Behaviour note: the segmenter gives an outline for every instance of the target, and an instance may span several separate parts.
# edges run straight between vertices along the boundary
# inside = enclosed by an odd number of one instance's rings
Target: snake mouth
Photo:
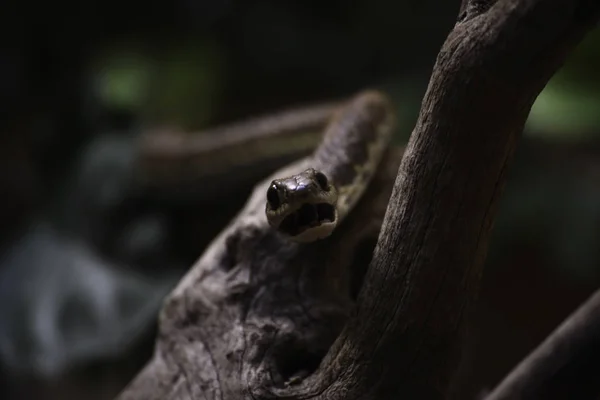
[[[315,204],[309,203],[305,203],[300,208],[284,218],[280,225],[279,229],[283,232],[289,235],[294,236],[298,235],[309,229],[318,227],[324,224],[327,224],[335,222],[335,209],[333,205],[326,203],[319,203]]]

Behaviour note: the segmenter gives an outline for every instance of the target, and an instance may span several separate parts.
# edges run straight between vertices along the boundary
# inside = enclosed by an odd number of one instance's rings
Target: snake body
[[[274,179],[267,190],[265,211],[268,222],[275,229],[294,241],[309,242],[329,236],[335,228],[348,214],[363,194],[376,171],[385,152],[389,145],[394,126],[394,115],[389,99],[382,93],[375,91],[367,91],[358,94],[338,111],[327,126],[321,143],[307,161],[309,168],[290,176]]]

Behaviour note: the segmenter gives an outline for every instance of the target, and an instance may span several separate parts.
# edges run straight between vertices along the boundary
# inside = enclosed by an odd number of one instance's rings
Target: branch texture
[[[398,174],[377,246],[360,295],[356,312],[341,334],[327,360],[328,373],[338,377],[323,398],[346,398],[348,391],[353,392],[351,398],[393,398],[399,394],[409,398],[443,398],[458,362],[458,352],[467,314],[476,297],[498,198],[504,185],[507,169],[530,109],[536,97],[564,60],[568,52],[598,20],[600,2],[563,0],[507,0],[503,1],[470,1],[464,8],[466,12],[450,34],[439,54],[420,114]]]
[[[535,98],[572,49],[599,17],[600,2],[585,0],[473,0],[463,5],[459,20],[439,53],[417,123],[399,168],[394,156],[383,164],[394,172],[380,171],[373,185],[381,191],[370,190],[340,231],[336,230],[330,240],[307,247],[283,244],[271,233],[256,229],[261,207],[264,213],[264,190],[258,187],[236,220],[217,238],[168,299],[161,314],[160,331],[154,358],[122,395],[121,400],[184,399],[352,399],[443,398],[458,362],[458,354],[469,311],[476,298],[496,207],[514,149]]]

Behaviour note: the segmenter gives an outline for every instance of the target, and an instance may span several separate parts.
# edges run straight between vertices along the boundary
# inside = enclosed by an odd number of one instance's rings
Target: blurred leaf
[[[102,59],[95,67],[98,72],[98,92],[102,102],[112,107],[120,108],[138,112],[143,106],[151,73],[151,64],[149,59],[139,52],[132,49],[122,49]]]
[[[195,129],[205,126],[219,106],[219,96],[222,91],[222,61],[217,47],[208,42],[198,43],[193,42],[178,45],[165,51],[160,58],[158,73],[154,77],[152,84],[152,89],[145,115],[154,122],[172,124],[190,129]]]
[[[219,104],[218,100],[222,85],[221,75],[222,61],[217,47],[206,41],[200,42],[191,41],[182,43],[168,44],[157,49],[141,51],[141,46],[135,43],[122,44],[117,48],[106,49],[96,60],[94,67],[97,76],[98,92],[102,101],[109,106],[124,109],[138,115],[151,124],[163,124],[192,129],[205,126],[213,115]]]
[[[527,125],[529,132],[534,135],[541,134],[561,139],[574,140],[597,133],[600,123],[600,91],[581,87],[574,84],[561,84],[553,79],[539,96],[532,108]]]
[[[600,76],[598,72],[600,68],[600,29],[596,29],[589,34],[568,59],[565,65],[551,80],[539,96],[533,106],[527,124],[527,134],[540,135],[562,140],[578,140],[598,133],[600,126],[600,115],[597,111],[600,107]]]

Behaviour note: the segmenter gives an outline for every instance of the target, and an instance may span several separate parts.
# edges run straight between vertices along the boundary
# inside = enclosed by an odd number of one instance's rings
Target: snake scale
[[[397,169],[400,153],[388,150],[394,123],[392,108],[386,96],[378,92],[368,91],[359,94],[335,108],[314,152],[278,170],[256,184],[245,204],[228,225],[211,242],[196,263],[166,299],[160,315],[160,333],[153,367],[146,370],[131,385],[122,398],[134,392],[134,398],[163,399],[165,387],[181,389],[187,398],[277,398],[279,391],[295,386],[314,371],[346,322],[374,246]],[[172,371],[186,370],[185,376],[176,372],[167,386],[155,384],[154,367]],[[217,376],[234,376],[233,384],[222,385]],[[291,217],[296,230],[287,230],[285,219]],[[277,197],[267,194],[276,185]],[[355,207],[360,199],[365,200],[364,206]],[[319,207],[331,210],[319,215]],[[301,209],[312,208],[312,215]],[[216,372],[217,379],[206,374]],[[193,377],[193,386],[187,377]]]
[[[213,239],[190,273],[181,282],[172,294],[173,298],[179,297],[186,288],[200,285],[200,281],[211,275],[208,271],[250,271],[259,268],[267,275],[279,275],[281,270],[296,265],[305,264],[312,254],[318,254],[319,263],[324,262],[323,251],[329,252],[320,246],[309,251],[303,245],[312,242],[327,242],[316,239],[327,237],[344,220],[365,192],[389,146],[395,123],[393,109],[387,96],[377,91],[366,91],[358,94],[336,109],[331,118],[320,143],[311,155],[300,159],[278,170],[255,185],[254,190],[242,208],[226,227]],[[296,215],[307,204],[311,206],[331,207],[333,214],[316,215],[317,221]],[[280,186],[278,190],[279,211],[273,213],[273,205],[268,205],[268,190],[275,185]],[[291,216],[296,225],[296,231],[285,231],[284,220]],[[244,283],[231,281],[228,285],[248,285],[247,278],[240,278]],[[361,212],[362,226],[366,227],[369,217]],[[212,293],[211,284],[204,289]],[[327,182],[322,186],[324,177]],[[217,298],[222,295],[213,293]]]
[[[266,192],[266,216],[270,225],[294,241],[309,242],[329,236],[339,222],[345,218],[363,194],[376,171],[389,144],[395,122],[390,102],[386,96],[377,91],[367,91],[357,95],[338,111],[327,126],[322,142],[305,162],[311,166],[307,169],[292,175],[272,180]],[[282,170],[281,175],[288,171]]]
[[[173,132],[157,132],[145,138],[142,147],[139,170],[145,175],[142,180],[162,188],[165,193],[189,192],[174,187],[195,187],[202,190],[198,199],[232,196],[236,187],[240,187],[253,175],[284,159],[303,158],[280,169],[255,187],[261,187],[264,214],[269,225],[293,242],[310,242],[327,237],[350,212],[366,190],[389,146],[395,123],[393,108],[387,96],[379,91],[366,90],[345,101],[331,102],[226,126],[198,135],[186,135]],[[311,147],[315,150],[306,155]]]

